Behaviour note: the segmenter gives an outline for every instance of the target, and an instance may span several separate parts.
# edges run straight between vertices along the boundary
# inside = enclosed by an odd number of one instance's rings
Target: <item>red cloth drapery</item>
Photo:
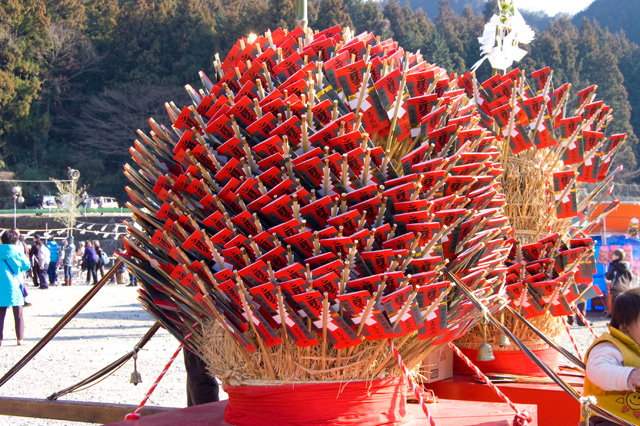
[[[405,392],[406,386],[402,378],[394,378],[369,381],[307,383],[263,386],[223,386],[229,397],[228,405],[225,410],[225,422],[235,426],[320,426],[325,425],[348,426],[393,426],[407,424],[411,419],[406,409]]]

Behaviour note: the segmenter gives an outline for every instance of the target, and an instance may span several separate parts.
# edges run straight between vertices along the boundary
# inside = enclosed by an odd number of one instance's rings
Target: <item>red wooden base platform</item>
[[[499,389],[513,402],[517,404],[532,404],[537,405],[538,420],[541,425],[548,426],[555,426],[578,425],[580,415],[580,405],[575,399],[561,389],[557,384],[509,383],[498,385]],[[469,401],[500,402],[501,400],[486,384],[479,382],[472,376],[455,374],[453,378],[423,385],[426,389],[432,389],[437,397],[442,398]],[[565,381],[572,382],[583,380],[572,377],[564,377]],[[578,392],[582,393],[582,387],[573,386]]]
[[[499,404],[486,402],[441,400],[436,404],[430,406],[430,411],[437,426],[508,426],[512,425],[515,412],[504,403]],[[173,426],[178,425],[201,426],[229,426],[224,421],[224,410],[227,400],[183,409],[179,409],[164,413],[143,417],[137,420],[126,420],[108,425],[110,426]],[[408,409],[414,419],[406,426],[428,425],[425,415],[417,404],[407,404]],[[519,409],[526,409],[531,415],[533,419],[531,426],[538,426],[536,405],[517,404]]]

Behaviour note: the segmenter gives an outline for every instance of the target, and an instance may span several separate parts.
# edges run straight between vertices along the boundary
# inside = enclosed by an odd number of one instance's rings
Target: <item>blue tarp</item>
[[[621,249],[623,245],[630,244],[632,247],[633,259],[639,259],[640,259],[640,238],[628,238],[624,235],[613,235],[606,238],[607,246],[618,245]],[[608,267],[608,264],[597,263],[597,271],[593,278],[594,283],[600,288],[605,296],[605,304],[607,291],[606,290],[606,285],[604,275]],[[596,262],[598,259],[598,255],[602,242],[601,235],[591,236],[596,243],[594,248],[595,252]],[[592,304],[590,299],[587,303],[587,309],[590,310],[604,310],[605,308],[599,303],[592,309]],[[628,260],[633,260],[631,259],[625,259]]]

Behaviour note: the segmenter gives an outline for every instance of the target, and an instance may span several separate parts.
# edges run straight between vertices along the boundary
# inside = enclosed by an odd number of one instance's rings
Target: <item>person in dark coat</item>
[[[39,278],[40,266],[37,258],[38,254],[39,247],[36,247],[36,244],[40,241],[40,237],[36,234],[34,237],[34,240],[29,250],[28,255],[30,259],[30,263],[32,275],[32,278],[34,286],[39,287]]]
[[[38,276],[38,280],[40,285],[40,289],[48,289],[49,287],[48,278],[47,273],[50,262],[50,252],[46,245],[45,241],[41,239],[36,242],[35,246],[37,249],[37,260],[39,267]]]
[[[611,254],[612,262],[609,264],[609,268],[605,274],[605,280],[611,283],[611,306],[615,305],[615,300],[620,294],[629,289],[633,278],[628,262],[624,261],[625,253],[622,249],[616,249]]]
[[[218,401],[219,399],[219,386],[217,380],[208,374],[206,367],[206,363],[197,355],[190,350],[185,346],[183,350],[185,366],[187,374],[187,403],[188,407]]]
[[[94,248],[92,241],[87,241],[86,244],[83,258],[83,262],[87,268],[87,284],[89,284],[91,276],[93,285],[97,284],[97,270],[96,270],[99,259]]]

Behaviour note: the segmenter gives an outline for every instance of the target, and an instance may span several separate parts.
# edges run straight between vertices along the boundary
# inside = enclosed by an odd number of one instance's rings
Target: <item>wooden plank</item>
[[[0,397],[0,415],[50,419],[104,424],[121,421],[127,414],[133,412],[138,406],[136,405],[72,401],[52,401],[36,399],[9,397]],[[177,409],[170,407],[147,406],[143,408],[139,413],[141,417],[171,411]]]

